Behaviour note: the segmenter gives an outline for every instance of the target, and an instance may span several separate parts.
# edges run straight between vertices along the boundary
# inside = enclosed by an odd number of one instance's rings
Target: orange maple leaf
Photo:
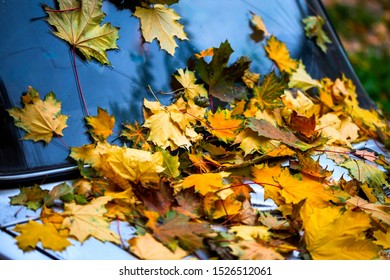
[[[212,134],[221,140],[227,143],[229,141],[234,141],[236,134],[241,128],[243,124],[243,120],[236,117],[233,118],[231,115],[231,111],[226,109],[222,110],[219,110],[213,114],[210,110],[207,115],[207,119],[210,125],[209,129]]]
[[[114,117],[109,115],[107,111],[99,107],[98,108],[98,115],[96,116],[88,116],[85,118],[88,125],[92,127],[89,131],[94,138],[101,138],[105,139],[113,133],[112,129],[114,128],[115,121]]]

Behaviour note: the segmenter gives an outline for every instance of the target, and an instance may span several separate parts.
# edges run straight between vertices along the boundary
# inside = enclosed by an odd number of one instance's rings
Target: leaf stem
[[[153,91],[150,85],[147,86],[150,91],[155,99],[156,99],[156,101],[160,103],[161,105],[161,103]]]
[[[73,66],[75,74],[76,80],[77,85],[79,94],[82,101],[82,102],[85,112],[86,115],[89,116],[89,113],[85,98],[83,92],[81,85],[79,76],[76,61],[76,54],[75,47],[74,45],[71,52],[72,54],[73,62]]]

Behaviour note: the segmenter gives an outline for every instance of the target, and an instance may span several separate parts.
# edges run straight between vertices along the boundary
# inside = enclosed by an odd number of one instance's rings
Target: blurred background
[[[358,76],[367,92],[382,110],[385,115],[390,116],[390,0],[322,0],[332,21],[340,37]]]

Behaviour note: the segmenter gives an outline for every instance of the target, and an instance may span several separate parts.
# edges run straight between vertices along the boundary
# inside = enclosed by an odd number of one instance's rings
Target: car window
[[[357,85],[357,91],[363,98],[363,105],[371,105],[346,59],[345,54],[329,24],[326,27],[332,41],[326,54],[317,47],[314,41],[306,37],[301,22],[302,18],[316,11],[321,13],[318,1],[251,0],[240,1],[232,0],[195,1],[183,0],[172,6],[181,16],[189,40],[177,41],[178,47],[174,57],[161,49],[156,41],[150,44],[143,44],[139,28],[139,20],[131,15],[130,11],[123,6],[122,1],[104,1],[103,10],[107,15],[104,20],[120,27],[118,44],[119,50],[107,51],[111,66],[103,66],[95,61],[85,61],[79,54],[76,58],[79,78],[90,113],[95,115],[97,106],[106,110],[115,115],[117,124],[142,120],[142,99],[154,100],[150,88],[157,94],[160,101],[168,104],[171,95],[162,93],[171,91],[172,74],[180,68],[185,68],[196,52],[212,47],[217,47],[227,39],[234,51],[230,61],[235,61],[238,57],[247,56],[252,60],[251,70],[261,74],[268,73],[273,66],[272,62],[265,55],[264,42],[256,40],[253,28],[250,24],[251,14],[258,14],[262,16],[270,33],[285,42],[293,58],[302,60],[307,70],[313,78],[338,77],[343,73]],[[2,136],[0,140],[0,174],[5,178],[11,174],[23,174],[62,167],[74,166],[74,162],[69,160],[69,146],[78,146],[89,142],[82,119],[84,113],[82,103],[79,97],[77,83],[72,65],[72,56],[69,46],[51,33],[52,27],[46,22],[46,15],[40,4],[52,5],[52,1],[31,1],[16,0],[0,2],[0,37],[2,41],[0,48],[0,79],[1,101],[0,108]],[[62,103],[62,113],[69,116],[63,138],[54,140],[48,144],[20,140],[24,133],[15,127],[5,109],[21,105],[21,96],[30,85],[43,96],[52,91]],[[114,136],[109,141],[120,142],[118,138]]]

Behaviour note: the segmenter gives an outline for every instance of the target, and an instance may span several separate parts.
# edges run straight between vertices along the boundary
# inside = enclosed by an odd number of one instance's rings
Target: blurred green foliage
[[[339,34],[353,66],[363,85],[367,92],[383,111],[388,116],[390,116],[390,36],[389,32],[390,28],[390,1],[386,0],[350,0],[346,1],[338,0],[324,0],[330,18]]]

